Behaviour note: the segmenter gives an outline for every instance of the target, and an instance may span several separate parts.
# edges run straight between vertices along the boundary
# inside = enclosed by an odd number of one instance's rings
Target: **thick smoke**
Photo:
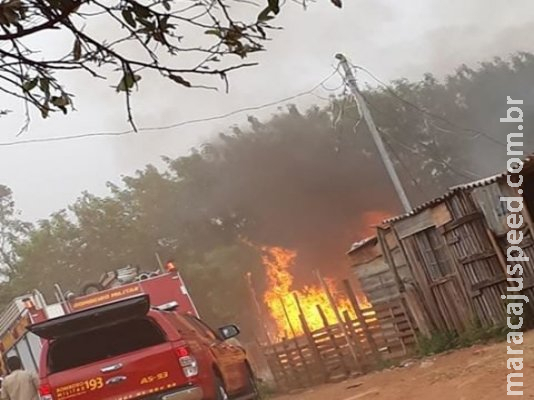
[[[298,251],[297,276],[299,282],[309,282],[312,277],[312,269],[319,269],[329,276],[340,276],[346,274],[347,268],[346,252],[353,241],[364,238],[371,233],[370,226],[399,211],[399,205],[383,167],[368,150],[372,145],[366,132],[355,134],[351,126],[336,130],[325,112],[312,111],[307,118],[292,109],[264,125],[253,120],[252,128],[234,137],[227,137],[210,146],[210,166],[205,173],[210,186],[209,192],[194,209],[201,214],[207,209],[213,215],[229,216],[236,215],[244,219],[241,234],[258,245],[281,246]]]
[[[234,215],[242,219],[242,233],[256,244],[283,246],[297,251],[297,277],[299,282],[309,282],[312,270],[318,268],[328,275],[341,276],[346,274],[348,262],[345,254],[351,243],[373,233],[372,225],[401,212],[399,201],[364,122],[354,129],[357,118],[353,103],[341,99],[333,110],[343,109],[341,120],[325,110],[311,109],[303,115],[293,107],[264,124],[250,118],[250,126],[229,136],[225,136],[206,147],[204,173],[209,190],[195,210],[227,218]],[[413,93],[404,93],[408,97],[423,101],[426,95],[429,102],[420,104],[422,108],[443,114],[444,120],[438,118],[431,121],[432,129],[425,133],[430,117],[422,111],[409,108],[399,109],[399,100],[386,93],[374,91],[369,96],[377,122],[388,134],[384,135],[391,155],[414,205],[442,194],[448,187],[504,170],[506,155],[506,128],[498,119],[508,95],[525,101],[525,119],[531,122],[534,108],[531,88],[534,84],[534,55],[522,54],[506,61],[494,60],[474,69],[465,67],[445,84],[414,83]],[[533,136],[527,134],[525,140],[526,152],[534,150]],[[435,142],[438,155],[426,144],[418,146],[417,140]],[[434,164],[441,169],[441,175],[433,175]]]
[[[446,4],[428,3],[423,11],[424,21],[406,28],[402,15],[407,6],[388,2],[350,3],[341,14],[322,4],[314,5],[307,14],[293,11],[282,22],[286,29],[278,34],[257,69],[246,70],[232,77],[230,94],[171,89],[158,83],[144,86],[135,101],[141,125],[158,126],[179,121],[221,114],[236,108],[258,104],[299,91],[317,82],[324,75],[320,67],[330,63],[335,52],[342,50],[360,57],[353,62],[364,64],[382,78],[419,77],[428,70],[441,78],[463,63],[477,69],[479,60],[490,60],[492,56],[533,49],[525,32],[529,26],[532,6],[524,2],[520,20],[516,21],[517,11],[505,5],[494,9],[479,1],[469,3],[456,1]],[[298,250],[298,280],[307,281],[313,268],[321,268],[325,273],[344,274],[347,270],[346,251],[352,242],[373,233],[369,226],[386,216],[399,213],[401,209],[388,177],[377,157],[365,129],[354,133],[348,126],[340,136],[327,120],[305,121],[295,117],[292,122],[285,118],[252,135],[248,140],[228,141],[218,149],[224,159],[212,180],[209,199],[203,208],[223,216],[233,214],[246,216],[245,235],[257,244],[279,245]],[[478,92],[475,97],[464,99],[472,104],[478,104],[462,122],[464,126],[477,128],[498,139],[505,137],[504,127],[497,120],[508,90],[532,100],[531,79],[526,75],[512,79],[504,74],[501,80],[488,78],[478,86],[486,86],[488,95]],[[146,134],[124,139],[132,143],[117,142],[116,159],[122,171],[136,168],[160,154],[175,156],[193,146],[206,124],[186,130],[169,131],[170,135]],[[476,137],[476,133],[460,132],[466,136],[458,139],[457,149],[470,171],[482,176],[501,170],[506,157],[503,148]],[[425,186],[425,193],[411,192],[412,197],[417,204],[437,193]],[[317,37],[317,25],[336,33],[337,41]],[[398,165],[403,182],[411,182],[414,169],[408,173]],[[203,218],[202,210],[195,206],[189,219]],[[162,93],[166,93],[165,102],[147,103]],[[518,39],[512,43],[503,39],[512,33]],[[486,23],[480,24],[481,11]],[[413,59],[415,45],[418,57]]]

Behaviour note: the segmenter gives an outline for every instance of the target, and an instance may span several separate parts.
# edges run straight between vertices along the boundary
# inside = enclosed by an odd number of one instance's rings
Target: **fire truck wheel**
[[[95,293],[100,291],[104,289],[103,288],[100,284],[96,283],[86,283],[82,288],[82,294],[87,295]]]
[[[229,400],[229,397],[224,386],[224,384],[221,378],[217,375],[215,375],[215,393],[216,397],[215,400]]]
[[[248,376],[248,381],[247,394],[248,394],[255,396],[250,400],[257,400],[261,399],[257,382],[256,378],[250,366],[248,365],[247,364]]]

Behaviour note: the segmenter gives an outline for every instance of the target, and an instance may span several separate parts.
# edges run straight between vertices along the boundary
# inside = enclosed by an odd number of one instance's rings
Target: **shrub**
[[[429,336],[420,336],[418,340],[418,352],[421,356],[425,356],[442,353],[454,349],[469,347],[475,344],[484,343],[494,340],[500,341],[505,340],[508,331],[506,326],[485,326],[478,320],[473,320],[469,325],[466,330],[459,334],[454,331],[438,331],[434,332]]]

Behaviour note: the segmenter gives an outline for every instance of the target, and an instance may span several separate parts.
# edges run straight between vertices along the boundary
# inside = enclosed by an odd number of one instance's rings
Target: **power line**
[[[324,83],[320,85],[325,91],[334,92],[338,92],[340,89],[345,87],[346,85],[345,81],[343,80],[340,85],[336,86],[338,87],[331,88],[327,87]]]
[[[480,179],[480,176],[470,171],[453,166],[446,160],[436,154],[435,150],[430,149],[430,146],[421,142],[419,144],[432,153],[429,155],[433,161],[441,165],[449,170],[456,175],[469,180],[476,179]],[[413,154],[425,159],[427,158],[423,154],[399,139],[393,135],[386,134],[384,131],[380,130],[383,135],[393,140],[409,151]]]
[[[411,153],[418,156],[422,159],[426,160],[426,157],[429,156],[432,161],[441,165],[449,170],[456,175],[469,180],[482,178],[478,174],[464,169],[453,166],[448,161],[444,159],[436,153],[436,149],[431,149],[429,145],[422,142],[418,143],[431,153],[426,155],[426,156],[416,149],[398,138],[394,135],[390,135],[379,128],[379,132],[385,137],[390,138]]]
[[[413,185],[423,196],[428,197],[428,193],[423,189],[415,177],[391,144],[386,140],[384,140],[384,144],[388,151],[393,154],[393,155],[397,161],[401,166],[410,179]],[[422,155],[415,149],[400,141],[396,138],[394,138],[380,129],[381,128],[376,127],[377,130],[382,137],[394,140],[411,153],[416,154],[421,157]],[[363,93],[359,92],[364,102],[368,104],[372,109],[380,114],[384,114],[384,112],[373,105],[367,98]],[[362,117],[362,113],[360,107],[356,101],[359,117],[354,128],[355,133],[357,127],[361,121]],[[347,85],[348,83],[346,78],[342,76],[342,77]],[[448,164],[442,163],[444,166],[448,167]],[[432,160],[435,162],[437,160]]]
[[[407,212],[411,210],[412,207],[394,166],[384,145],[383,141],[365,101],[357,85],[357,82],[352,69],[348,61],[344,55],[339,53],[335,56],[340,62],[340,66],[342,67],[345,74],[345,80],[357,104],[359,113],[365,121],[369,129],[369,131],[384,165],[387,171],[396,192],[402,205]]]
[[[386,140],[384,140],[385,144],[388,149],[399,163],[409,177],[412,182],[413,186],[426,198],[430,198],[429,194],[419,183],[408,167],[390,143]]]
[[[365,68],[351,63],[350,65],[352,68],[359,69],[365,72],[375,80],[382,86],[394,97],[403,103],[408,105],[418,111],[433,118],[438,119],[448,124],[454,128],[460,129],[467,132],[475,133],[474,139],[479,136],[483,136],[493,142],[506,147],[506,144],[495,139],[489,135],[481,131],[475,129],[462,127],[456,124],[444,117],[430,112],[407,100],[400,96],[388,85],[378,78],[371,72]],[[431,157],[433,161],[440,164],[458,176],[467,179],[480,179],[479,175],[473,172],[452,166],[449,162],[441,157],[437,157],[434,151],[425,144],[420,142],[421,145],[434,154]],[[396,137],[385,133],[379,128],[377,128],[378,132],[382,135],[395,141],[413,154],[424,157],[418,150],[403,142]],[[386,114],[372,104],[364,94],[360,92],[365,102],[375,111],[381,114]],[[437,129],[451,133],[460,133],[439,127],[435,124],[431,124]],[[391,150],[391,144],[387,147]]]
[[[437,163],[446,168],[456,175],[469,180],[481,178],[481,177],[473,172],[456,167],[454,167],[446,160],[436,154],[436,149],[431,149],[429,145],[420,142],[418,143],[432,154],[423,154],[411,145],[408,144],[397,137],[386,132],[380,128],[377,128],[380,134],[385,138],[391,139],[406,150],[425,161],[429,156],[433,162]],[[369,101],[367,97],[362,95],[372,110],[380,114],[384,114],[384,112],[378,108],[371,102]],[[385,143],[388,144],[388,149],[392,150],[391,144]],[[407,171],[408,171],[407,167],[403,166]],[[394,154],[397,159],[400,158]]]
[[[291,101],[311,94],[321,87],[333,77],[337,72],[337,67],[334,71],[310,89],[282,99],[257,106],[247,107],[242,108],[223,114],[210,117],[187,120],[167,125],[151,127],[143,127],[136,130],[139,132],[162,131],[200,123],[222,120],[245,112],[256,111]],[[28,139],[9,142],[0,142],[0,147],[5,147],[29,144],[56,142],[67,141],[95,137],[115,137],[127,135],[135,133],[135,129],[127,129],[129,130],[117,131],[91,132],[82,134],[45,138]]]
[[[432,161],[441,165],[449,170],[456,175],[469,180],[476,179],[480,179],[479,175],[471,171],[452,166],[449,162],[441,157],[437,156],[436,151],[438,149],[431,149],[429,145],[428,145],[421,141],[417,142],[432,154],[426,154],[431,157]],[[421,158],[427,158],[422,153],[412,146],[401,140],[396,136],[383,131],[381,128],[377,128],[380,134],[384,137],[389,138],[401,145],[404,149]],[[362,96],[372,110],[383,115],[386,114],[376,106],[373,102],[369,101],[366,96],[362,94]]]
[[[490,135],[482,131],[476,129],[463,127],[451,121],[442,115],[436,114],[424,109],[399,95],[387,84],[374,75],[373,73],[364,67],[359,66],[352,64],[352,67],[363,71],[383,87],[384,87],[389,94],[401,102],[418,111],[433,118],[441,121],[456,129],[475,134],[474,138],[482,136],[495,144],[502,146],[507,146],[504,142],[494,138]],[[452,131],[448,131],[452,133],[460,133]]]
[[[473,172],[452,166],[449,162],[441,157],[437,157],[434,151],[420,141],[420,145],[421,145],[434,154],[430,156],[433,162],[437,163],[446,168],[456,175],[466,179],[478,179],[481,177]],[[397,98],[406,103],[410,104],[410,106],[425,114],[429,114],[446,122],[453,125],[455,124],[442,117],[432,114],[399,96],[390,88],[384,83],[377,78],[369,71],[362,67],[358,67],[353,64],[350,65],[354,68],[360,68],[369,74]],[[395,137],[386,133],[381,129],[377,128],[378,132],[383,136],[392,139],[410,152],[420,157],[426,157],[421,152]],[[378,108],[360,91],[360,94],[369,107],[380,114],[384,115],[387,114]],[[396,155],[390,143],[386,143],[387,147],[394,155],[401,164],[401,165],[410,176],[413,182],[415,181],[406,165],[403,164],[398,155]],[[434,124],[431,124],[437,129],[452,133],[459,133],[447,129],[441,128]],[[478,132],[475,137],[474,138],[485,134],[482,132]],[[474,130],[467,128],[460,128],[462,129],[474,131]],[[504,146],[506,144],[496,141]]]

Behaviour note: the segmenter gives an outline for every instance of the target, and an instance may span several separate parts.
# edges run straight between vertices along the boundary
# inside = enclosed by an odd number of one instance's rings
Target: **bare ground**
[[[281,396],[275,400],[439,400],[494,400],[507,398],[506,391],[507,384],[506,377],[509,371],[506,367],[506,342],[487,345],[478,345],[470,348],[411,362],[407,366],[374,373],[333,385],[327,385],[291,395]],[[525,343],[521,346],[524,351],[524,394],[515,398],[534,399],[534,332],[529,332],[525,337]]]

